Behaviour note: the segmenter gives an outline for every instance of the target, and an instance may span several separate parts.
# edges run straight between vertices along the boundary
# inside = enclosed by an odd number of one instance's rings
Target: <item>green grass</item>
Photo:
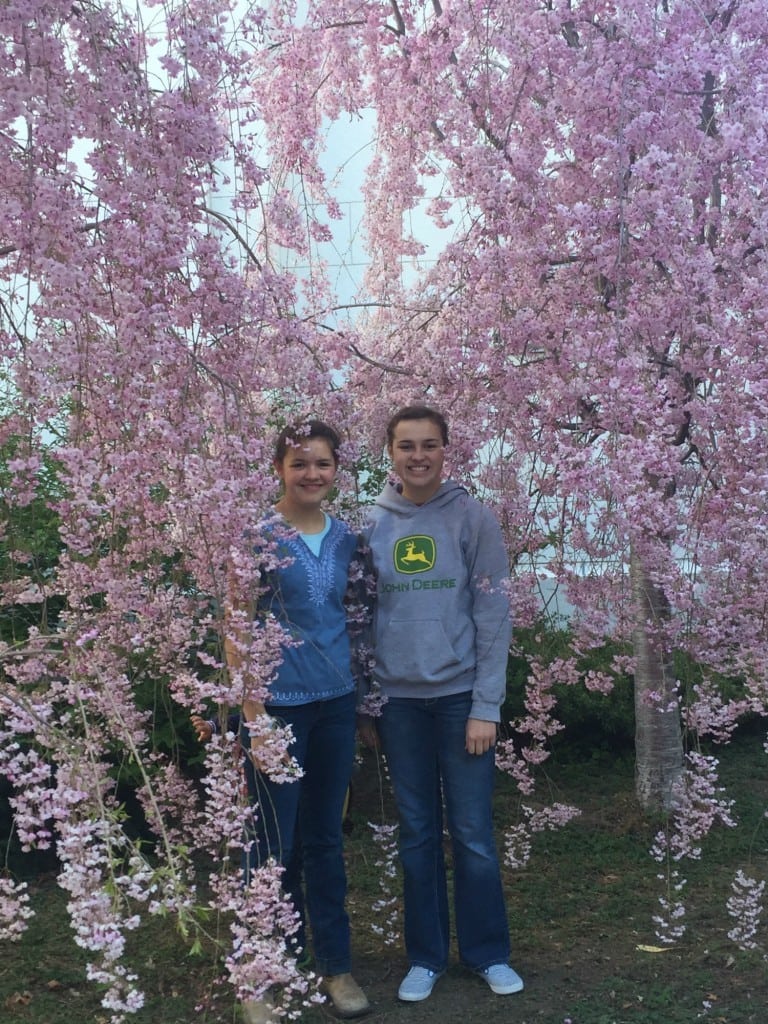
[[[768,967],[761,951],[743,954],[726,938],[731,923],[724,909],[733,876],[739,866],[759,878],[768,877],[768,763],[757,735],[744,735],[721,753],[724,780],[731,789],[740,829],[719,828],[705,841],[702,861],[684,864],[687,933],[677,945],[660,953],[641,948],[657,946],[652,920],[660,890],[649,851],[657,825],[644,819],[634,802],[632,765],[628,760],[570,763],[562,759],[548,768],[542,792],[582,808],[582,815],[564,830],[537,835],[530,864],[521,871],[504,870],[515,965],[527,982],[523,994],[506,998],[492,997],[481,983],[455,964],[426,1003],[406,1007],[395,1000],[395,989],[405,963],[402,949],[386,949],[370,929],[370,905],[378,895],[377,855],[366,821],[380,821],[380,792],[374,764],[367,756],[355,782],[352,815],[354,826],[347,842],[356,973],[375,1005],[371,1021],[447,1024],[478,1020],[490,1024],[672,1024],[763,1024],[768,1004]],[[66,914],[66,899],[51,873],[30,859],[27,866],[36,916],[21,943],[4,945],[0,967],[0,1019],[6,1024],[98,1024],[108,1020],[97,988],[85,980],[85,954],[74,945]],[[130,937],[130,958],[146,993],[146,1007],[133,1018],[137,1024],[238,1021],[238,1013],[230,990],[221,980],[221,950],[206,940],[199,955],[191,956],[171,919],[151,921]],[[501,778],[495,803],[499,832],[518,814],[520,798],[510,781]],[[305,1024],[319,1024],[331,1018],[326,1007],[304,1012]]]

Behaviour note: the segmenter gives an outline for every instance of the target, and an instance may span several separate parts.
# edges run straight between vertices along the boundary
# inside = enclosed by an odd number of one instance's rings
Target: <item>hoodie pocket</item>
[[[453,676],[461,661],[448,636],[441,620],[390,619],[385,629],[378,637],[379,646],[376,652],[376,660],[382,675],[393,680],[426,681],[440,681]]]

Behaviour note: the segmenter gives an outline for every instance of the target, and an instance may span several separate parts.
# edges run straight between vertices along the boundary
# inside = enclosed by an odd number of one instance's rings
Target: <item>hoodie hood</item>
[[[375,503],[380,509],[405,517],[416,515],[421,509],[442,510],[453,504],[460,496],[469,494],[465,488],[452,480],[448,480],[443,482],[433,496],[422,505],[417,505],[403,496],[401,485],[397,483],[387,483]]]

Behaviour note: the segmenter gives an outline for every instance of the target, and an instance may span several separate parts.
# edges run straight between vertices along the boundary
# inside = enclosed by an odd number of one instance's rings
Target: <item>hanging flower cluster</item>
[[[759,949],[759,944],[756,940],[763,908],[762,900],[765,887],[765,880],[759,881],[738,870],[732,884],[733,893],[727,900],[727,910],[735,925],[727,934],[742,950]]]
[[[718,784],[717,759],[691,752],[687,757],[688,767],[677,784],[672,795],[673,810],[664,829],[657,833],[651,851],[652,857],[663,869],[657,877],[665,889],[658,901],[662,912],[653,918],[660,941],[671,944],[679,940],[685,932],[685,906],[682,900],[682,893],[687,881],[681,876],[678,865],[685,859],[699,859],[702,854],[702,842],[717,823],[732,828],[737,824],[731,813],[733,801],[723,797],[723,789]]]

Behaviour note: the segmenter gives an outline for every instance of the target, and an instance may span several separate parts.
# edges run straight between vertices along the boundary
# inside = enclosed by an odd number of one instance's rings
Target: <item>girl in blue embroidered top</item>
[[[338,465],[339,435],[319,419],[282,430],[276,444],[274,464],[284,489],[275,509],[280,517],[267,529],[275,538],[283,565],[272,573],[255,611],[272,613],[297,643],[282,649],[283,660],[269,686],[270,696],[266,704],[244,700],[242,740],[246,753],[246,777],[256,812],[251,867],[273,856],[284,866],[283,885],[303,919],[304,903],[300,880],[303,866],[307,909],[317,972],[324,976],[324,987],[339,1016],[355,1017],[368,1011],[369,1003],[350,973],[350,926],[345,908],[346,886],[342,833],[343,810],[354,758],[356,685],[353,677],[345,600],[359,539],[345,524],[323,512],[322,505],[333,485]],[[248,723],[265,713],[290,726],[294,737],[289,752],[304,771],[301,780],[275,783],[260,769],[259,748],[263,740],[248,730]],[[227,660],[231,667],[240,668],[238,653],[228,647]]]

